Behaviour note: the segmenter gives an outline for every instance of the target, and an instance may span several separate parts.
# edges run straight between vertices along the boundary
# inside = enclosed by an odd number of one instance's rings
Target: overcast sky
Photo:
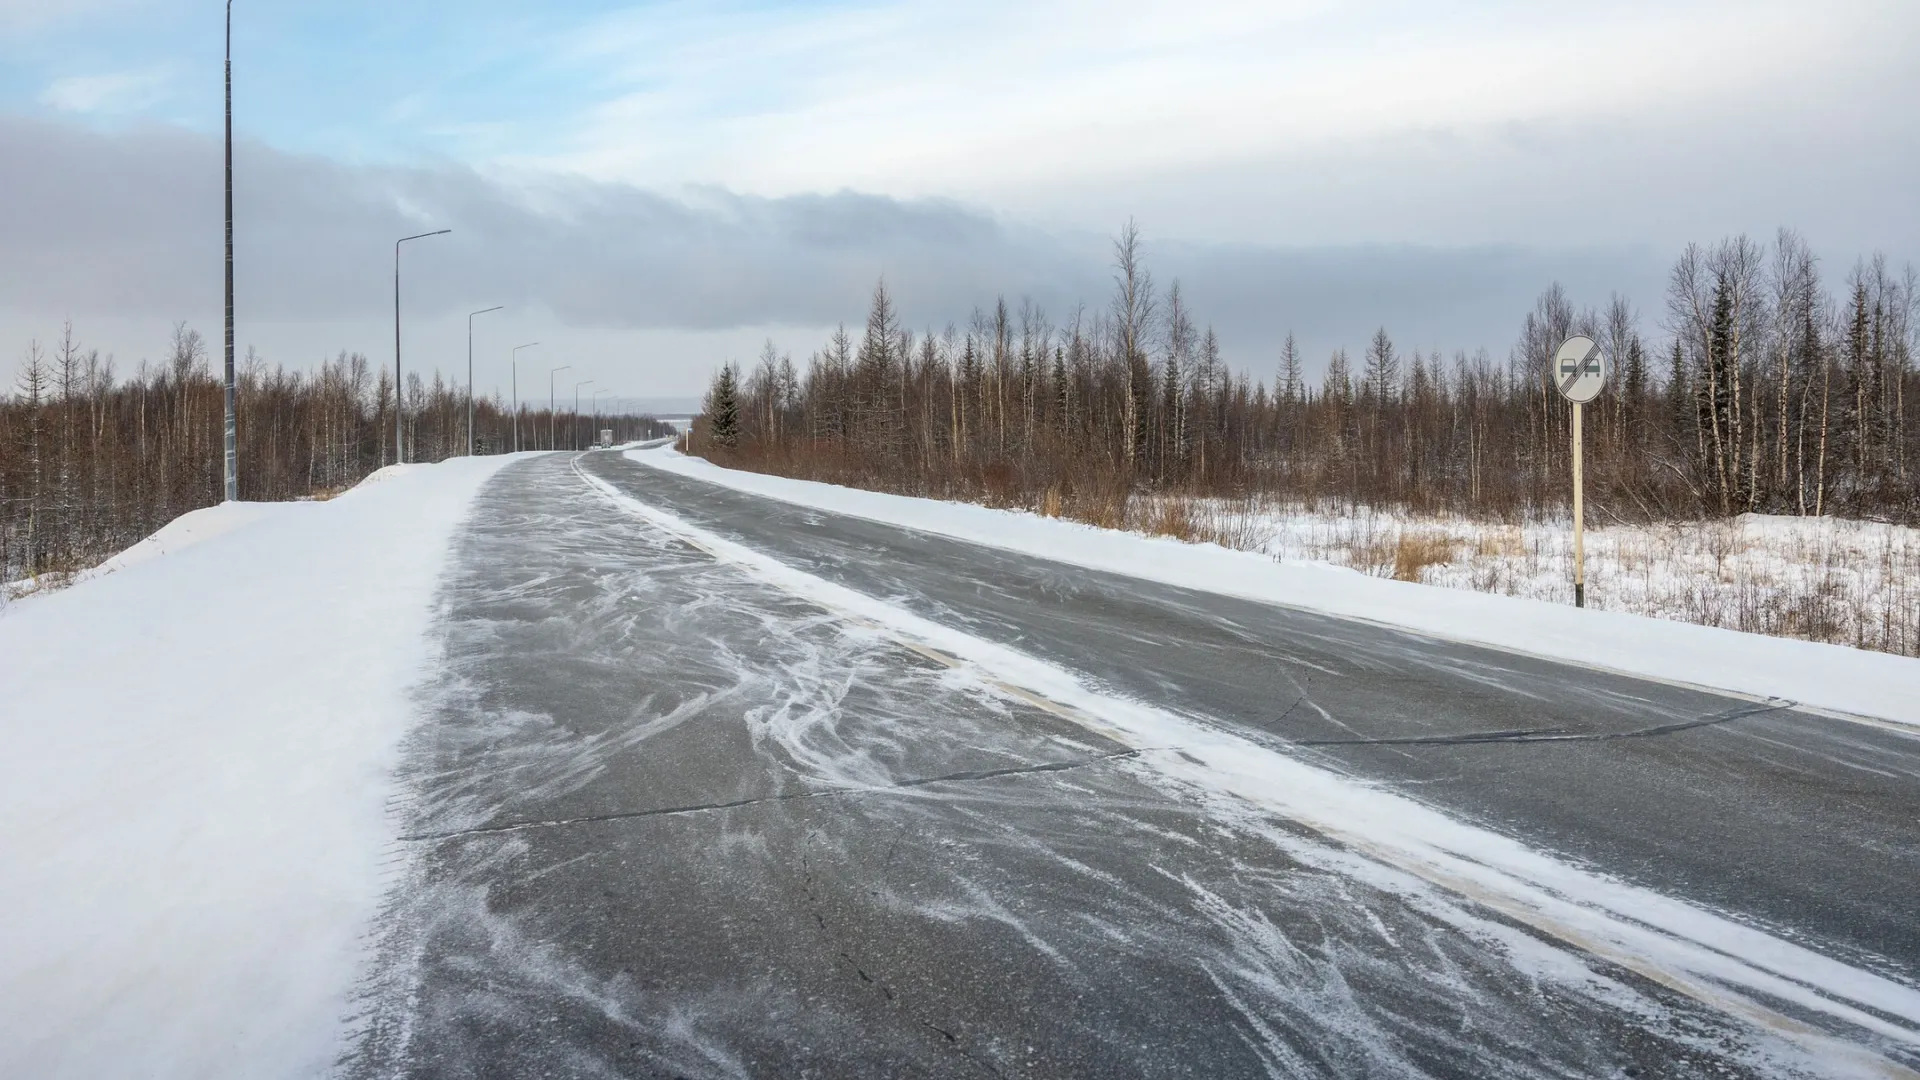
[[[1686,241],[1798,226],[1838,273],[1859,254],[1920,255],[1917,3],[1864,0],[1627,3],[1035,0],[952,3],[370,3],[363,0],[238,0],[235,24],[239,338],[273,360],[304,365],[343,347],[391,362],[392,240],[407,232],[451,226],[454,235],[408,245],[405,281],[409,362],[464,370],[466,311],[506,303],[478,325],[477,383],[507,390],[507,348],[537,338],[529,369],[564,363],[625,395],[694,393],[717,361],[750,357],[767,334],[803,357],[836,320],[859,321],[874,280],[884,274],[916,327],[963,320],[972,306],[1031,295],[1057,322],[1106,298],[1108,237],[1131,215],[1144,228],[1156,277],[1182,280],[1201,321],[1217,324],[1235,362],[1266,375],[1279,339],[1293,329],[1316,358],[1385,324],[1405,346],[1505,350],[1532,296],[1556,278],[1589,305],[1623,291],[1656,327],[1664,267]],[[175,319],[219,336],[221,5],[211,0],[0,0],[0,370],[71,315],[80,338],[130,363],[158,355]]]

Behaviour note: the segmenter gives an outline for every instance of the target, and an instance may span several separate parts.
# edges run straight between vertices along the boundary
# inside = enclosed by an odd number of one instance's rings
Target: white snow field
[[[1588,604],[1592,607],[1785,637],[1835,643],[1909,656],[1920,655],[1920,528],[1845,519],[1747,513],[1728,520],[1588,527],[1584,538]],[[1206,499],[1175,496],[1176,511],[1163,517],[1194,528],[1201,538],[1282,560],[1327,562],[1375,576],[1572,604],[1572,528],[1567,517],[1502,524],[1450,516],[1355,508],[1314,509],[1262,498]],[[1150,533],[1162,500],[1142,497],[1129,506]]]
[[[228,505],[190,513],[70,588],[18,600],[0,614],[0,977],[0,1077],[292,1077],[327,1073],[351,1028],[352,991],[363,961],[363,933],[385,891],[393,833],[387,812],[399,742],[413,714],[408,692],[427,664],[434,591],[451,539],[481,484],[511,459],[491,457],[388,469],[330,502]]]
[[[1029,513],[880,493],[725,468],[661,447],[629,451],[627,456],[645,465],[780,500],[1157,582],[1396,626],[1419,633],[1758,698],[1784,698],[1809,708],[1920,726],[1920,659],[1678,622],[1638,615],[1373,577],[1327,563],[1278,560],[1267,554],[1099,528]]]

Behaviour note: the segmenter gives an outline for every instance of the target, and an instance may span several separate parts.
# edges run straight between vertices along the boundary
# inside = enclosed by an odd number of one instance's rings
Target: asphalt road
[[[1659,986],[1569,951],[1433,890],[1353,871],[1352,859],[1291,823],[1169,785],[1125,748],[714,560],[597,496],[557,454],[509,467],[481,495],[443,587],[442,669],[421,692],[422,723],[408,755],[409,832],[366,1001],[366,1032],[345,1069],[352,1076],[1731,1076],[1794,1073],[1797,1064],[1767,1037]],[[1920,879],[1920,739],[1901,733],[1077,568],[763,500],[594,453],[580,464],[638,499],[818,575],[1326,766],[1372,780],[1581,864],[1714,908],[1904,982],[1920,969],[1913,882]]]

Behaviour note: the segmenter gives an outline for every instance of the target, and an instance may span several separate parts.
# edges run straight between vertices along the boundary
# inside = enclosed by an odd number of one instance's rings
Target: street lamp
[[[408,241],[451,233],[451,228],[401,238],[395,242],[395,268],[394,277],[396,360],[395,399],[396,463],[404,463],[403,426],[402,422],[404,401],[401,366],[400,291],[400,245]]]
[[[226,8],[225,109],[225,330],[224,497],[227,502],[237,501],[237,483],[233,231],[233,151],[231,38],[232,0],[228,0]]]
[[[557,449],[556,423],[557,411],[555,400],[555,386],[553,376],[562,370],[570,370],[571,365],[564,365],[550,370],[550,427],[549,450]]]
[[[575,384],[574,391],[574,410],[570,424],[570,441],[573,445],[570,449],[579,450],[578,429],[577,425],[579,412],[578,403],[579,389],[584,386],[590,385],[596,380],[590,379]]]
[[[598,405],[597,400],[600,395],[613,393],[608,389],[600,389],[594,391],[591,397],[591,404],[594,420],[590,433],[593,442],[598,443]]]
[[[503,306],[496,306],[470,313],[468,317],[468,333],[467,337],[468,351],[467,410],[467,454],[472,457],[475,451],[473,414],[474,410],[473,381],[473,362],[472,335],[473,319],[476,315],[502,310]]]
[[[514,452],[518,453],[521,449],[518,423],[520,418],[520,410],[517,394],[517,354],[521,349],[537,346],[539,342],[533,342],[514,347],[512,351],[512,390],[514,407],[513,422],[513,446]]]

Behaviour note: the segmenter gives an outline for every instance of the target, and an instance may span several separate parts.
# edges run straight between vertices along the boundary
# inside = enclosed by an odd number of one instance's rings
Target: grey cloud
[[[311,319],[365,315],[387,304],[393,238],[422,228],[452,227],[455,234],[407,249],[409,297],[425,310],[458,308],[474,296],[545,305],[580,324],[708,329],[773,322],[818,323],[848,316],[882,272],[913,282],[922,296],[977,292],[1019,267],[1017,290],[1069,271],[1072,255],[1039,235],[1025,236],[955,204],[844,193],[765,200],[706,189],[679,200],[625,186],[549,177],[520,181],[493,180],[465,168],[357,168],[246,144],[237,152],[236,249],[244,307],[258,318]],[[0,120],[0,143],[9,148],[0,171],[0,226],[10,252],[0,282],[13,305],[161,314],[199,308],[218,285],[221,169],[218,143],[178,130],[144,129],[108,134],[10,117]]]
[[[874,281],[885,274],[911,326],[940,326],[995,298],[1030,296],[1062,322],[1076,301],[1099,307],[1110,288],[1107,238],[1087,233],[1048,233],[942,200],[904,200],[850,192],[768,199],[703,188],[674,198],[626,186],[560,177],[496,178],[461,167],[358,167],[244,143],[237,159],[237,294],[243,320],[364,323],[391,309],[392,239],[425,228],[452,227],[455,234],[408,247],[408,310],[426,316],[462,313],[478,302],[545,307],[566,325],[618,330],[722,330],[773,325],[816,326],[861,319]],[[0,119],[1,304],[28,316],[182,317],[219,308],[221,169],[218,141],[179,129],[87,130],[14,117]],[[1504,349],[1535,293],[1558,278],[1583,302],[1599,304],[1616,287],[1650,309],[1660,278],[1660,257],[1641,251],[1394,247],[1295,248],[1156,242],[1149,231],[1149,254],[1160,282],[1181,278],[1200,320],[1217,324],[1234,361],[1267,372],[1281,337],[1292,329],[1316,358],[1338,344],[1356,345],[1382,323],[1408,345]],[[816,342],[782,343],[803,353]]]
[[[1442,248],[1388,245],[1295,249],[1169,244],[1164,251],[1162,274],[1177,274],[1201,317],[1216,323],[1224,345],[1257,372],[1271,372],[1281,337],[1294,330],[1315,371],[1334,347],[1360,348],[1375,327],[1384,326],[1403,348],[1473,351],[1484,346],[1501,359],[1541,290],[1558,280],[1579,305],[1601,307],[1617,291],[1641,309],[1644,328],[1655,329],[1666,268],[1662,256],[1644,249],[1541,250],[1509,246]]]

